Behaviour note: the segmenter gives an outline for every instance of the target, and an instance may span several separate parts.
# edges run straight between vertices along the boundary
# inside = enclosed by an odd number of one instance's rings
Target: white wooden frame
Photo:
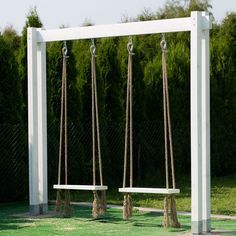
[[[48,30],[33,28],[28,28],[28,120],[29,174],[29,201],[31,214],[46,213],[48,200],[47,193],[47,142],[46,79],[46,42],[66,40],[86,39],[108,37],[152,34],[189,31],[191,35],[191,140],[191,186],[192,191],[191,195],[192,209],[191,219],[192,223],[192,232],[198,234],[203,232],[210,231],[210,123],[209,70],[209,31],[211,28],[211,21],[207,12],[191,12],[191,17],[182,18],[129,23],[106,25]]]

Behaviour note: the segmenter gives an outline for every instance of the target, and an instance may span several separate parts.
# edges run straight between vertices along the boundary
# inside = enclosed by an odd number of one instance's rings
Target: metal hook
[[[66,41],[64,41],[64,45],[62,49],[62,53],[64,58],[68,58],[67,54],[68,50],[67,46]]]
[[[90,50],[92,56],[96,56],[96,48],[94,39],[91,39],[91,43]]]
[[[129,54],[134,55],[133,50],[133,45],[132,38],[133,37],[129,36],[129,41],[127,45],[127,49],[129,53]]]
[[[162,39],[160,43],[161,48],[163,52],[166,51],[167,45],[167,43],[165,39],[165,34],[162,34]]]

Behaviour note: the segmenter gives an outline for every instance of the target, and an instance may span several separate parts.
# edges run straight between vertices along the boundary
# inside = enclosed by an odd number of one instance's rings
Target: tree
[[[2,34],[4,41],[8,43],[11,47],[12,51],[13,49],[14,55],[17,58],[18,53],[20,45],[20,36],[18,36],[16,31],[12,25],[11,25],[7,27],[6,27],[3,32]]]
[[[63,43],[59,42],[48,43],[47,58],[47,71],[48,77],[47,75],[48,87],[48,106],[49,104],[48,110],[50,115],[49,120],[51,122],[56,120],[58,121],[60,117],[61,88],[62,66],[62,53]],[[77,88],[76,79],[76,75],[75,58],[72,52],[72,43],[67,41],[68,55],[69,57],[67,61],[67,78],[68,78],[67,82],[68,98],[67,97],[68,103],[68,118],[71,122],[75,123],[81,120],[81,99],[80,94]]]
[[[16,58],[15,37],[16,36],[12,30],[5,30],[2,36],[0,34],[0,108],[0,122],[1,144],[1,157],[0,166],[1,170],[0,175],[0,183],[2,187],[0,195],[1,200],[6,201],[17,200],[24,197],[27,184],[25,180],[27,165],[26,156],[24,152],[26,145],[25,138],[26,140],[27,135],[21,125],[22,119],[22,107],[21,86],[18,73],[18,66]],[[17,186],[23,187],[18,195],[15,191]]]
[[[158,19],[174,18],[179,17],[189,17],[191,11],[208,11],[213,7],[209,4],[209,0],[203,0],[205,1],[199,0],[187,0],[189,1],[183,0],[168,0],[164,7],[159,9],[156,14]],[[186,2],[189,2],[189,4],[186,4]]]
[[[10,39],[6,35],[0,37],[0,65],[1,63],[0,72],[0,84],[1,82],[0,89],[0,123],[16,123],[21,122],[21,108],[22,106],[20,81],[19,80],[17,67],[17,63]]]
[[[212,166],[212,171],[214,175],[223,175],[233,173],[236,167],[233,160],[235,156],[236,151],[234,143],[236,131],[236,89],[236,63],[235,65],[236,57],[235,41],[236,37],[236,13],[231,13],[224,19],[221,25],[213,25],[211,45],[211,132]]]
[[[103,93],[105,97],[105,118],[106,122],[111,123],[118,123],[122,122],[123,116],[122,114],[123,110],[123,95],[122,90],[123,86],[120,78],[119,65],[117,55],[117,50],[119,39],[117,38],[110,39],[103,39],[99,45],[98,50],[98,65],[100,73],[101,78],[103,82],[104,88]]]
[[[106,170],[104,174],[105,179],[108,184],[112,186],[117,186],[119,178],[116,177],[120,176],[121,178],[120,165],[120,158],[123,152],[121,146],[123,142],[122,132],[119,125],[123,122],[124,115],[123,104],[124,99],[123,94],[123,83],[122,79],[120,75],[120,70],[119,61],[117,56],[118,52],[117,48],[119,44],[119,38],[107,38],[103,39],[97,43],[97,65],[99,73],[99,81],[98,79],[99,87],[100,105],[101,109],[100,110],[101,126],[102,134],[101,138],[103,147],[103,165]],[[110,175],[113,178],[109,178]]]

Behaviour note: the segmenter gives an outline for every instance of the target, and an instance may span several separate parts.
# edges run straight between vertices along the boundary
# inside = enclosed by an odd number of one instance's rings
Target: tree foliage
[[[0,123],[21,123],[21,112],[22,107],[21,92],[20,80],[19,80],[17,63],[14,50],[13,51],[11,47],[11,43],[15,45],[15,41],[12,37],[12,35],[8,36],[6,32],[0,38],[0,96]]]

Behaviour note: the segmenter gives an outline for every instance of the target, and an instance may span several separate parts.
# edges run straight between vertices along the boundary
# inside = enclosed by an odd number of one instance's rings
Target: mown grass
[[[179,230],[174,228],[164,229],[162,226],[163,218],[162,214],[154,213],[143,213],[136,210],[133,216],[130,220],[126,221],[122,220],[122,214],[121,210],[113,209],[108,209],[108,212],[101,218],[94,220],[91,217],[91,208],[83,207],[73,206],[73,213],[72,218],[53,217],[47,218],[25,218],[21,216],[15,216],[15,214],[23,213],[27,211],[28,207],[26,203],[17,203],[13,204],[8,204],[0,205],[0,236],[8,236],[12,235],[23,236],[38,236],[45,235],[43,236],[59,235],[72,236],[76,235],[97,236],[102,236],[106,235],[119,236],[127,235],[131,236],[156,235],[168,236],[173,235],[186,235],[190,230],[190,217],[183,216],[179,216],[182,226]],[[219,220],[212,220],[212,228],[219,230],[229,230],[226,235],[236,235],[236,221],[228,220],[223,221]],[[52,210],[54,206],[50,206],[50,210]]]
[[[175,229],[171,228],[166,230],[162,227],[163,219],[162,214],[154,213],[145,213],[134,210],[134,217],[127,221],[123,221],[122,216],[122,211],[117,209],[109,209],[107,214],[103,217],[96,220],[92,220],[91,213],[91,209],[87,207],[83,207],[73,206],[73,214],[72,218],[68,219],[60,217],[55,217],[39,219],[25,218],[20,216],[16,217],[15,214],[22,213],[28,211],[28,203],[14,203],[12,204],[0,204],[0,236],[17,235],[21,236],[42,235],[63,235],[67,236],[79,235],[98,236],[107,235],[118,236],[127,235],[131,236],[152,235],[185,235],[189,233],[190,229],[190,217],[182,216],[178,216],[182,225],[182,229]],[[235,177],[226,177],[212,180],[211,198],[212,208],[212,213],[230,215],[236,215],[236,184]],[[134,205],[138,206],[158,208],[163,208],[163,196],[158,195],[140,194],[133,194]],[[181,190],[181,194],[177,196],[177,206],[179,211],[190,211],[190,200],[191,189],[189,184],[186,184],[186,181],[179,181],[178,185]],[[212,219],[212,228],[220,230],[231,230],[224,235],[236,235],[236,220],[216,220]],[[108,203],[121,205],[123,201],[123,196],[115,190],[111,191],[107,191],[107,199]],[[93,198],[92,193],[78,192],[72,192],[72,201],[88,201],[92,202]],[[53,193],[49,198],[55,199]],[[51,211],[54,206],[50,206]]]
[[[211,185],[211,213],[214,214],[232,215],[236,215],[236,177],[225,177],[221,178],[213,178]],[[133,194],[134,206],[138,206],[155,208],[163,209],[163,195],[141,194]],[[191,211],[191,189],[189,180],[187,186],[185,181],[183,180],[179,182],[178,186],[181,192],[179,195],[176,195],[177,207],[177,211]],[[107,192],[107,202],[111,204],[122,205],[123,203],[123,195],[116,190],[112,190]],[[77,192],[72,192],[72,201],[90,201],[91,203],[93,197],[91,193]]]

